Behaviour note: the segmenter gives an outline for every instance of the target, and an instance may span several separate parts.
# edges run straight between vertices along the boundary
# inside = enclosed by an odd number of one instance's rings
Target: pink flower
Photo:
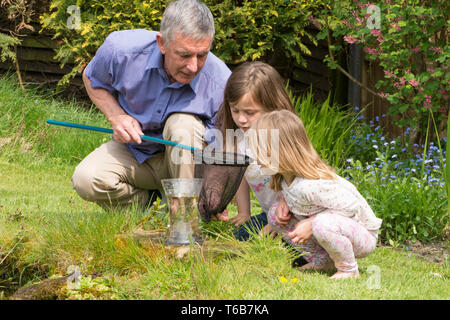
[[[409,83],[411,85],[414,87],[416,87],[420,84],[419,83],[417,80],[413,79],[414,80],[410,80]]]
[[[372,55],[376,55],[378,52],[376,49],[372,48],[366,48],[368,47],[364,48],[364,49],[367,53]]]
[[[390,78],[394,76],[394,73],[390,70],[384,70],[384,73],[386,77]]]
[[[401,28],[398,23],[396,23],[396,22],[392,24],[392,26],[396,31],[400,31],[401,29]]]
[[[373,4],[368,3],[364,4],[359,3],[357,4],[359,8],[363,9],[372,5]]]
[[[431,50],[436,53],[439,54],[443,52],[443,49],[440,47],[431,46],[430,49]]]
[[[382,92],[378,93],[378,95],[382,98],[387,98],[389,95],[389,93],[380,93]]]
[[[346,36],[348,35],[344,36],[344,41],[345,41],[350,44],[352,44],[358,41],[358,39],[352,36]]]
[[[425,100],[423,104],[425,108],[429,109],[430,111],[432,107],[431,102],[431,96],[427,95],[425,96]]]
[[[398,89],[406,84],[406,79],[403,77],[401,77],[399,82],[396,82],[392,85],[394,85],[394,87]]]
[[[411,49],[413,53],[418,53],[420,50],[419,46],[415,46],[417,47]]]
[[[381,31],[377,29],[372,29],[370,32],[370,34],[375,36],[379,36],[381,35]]]

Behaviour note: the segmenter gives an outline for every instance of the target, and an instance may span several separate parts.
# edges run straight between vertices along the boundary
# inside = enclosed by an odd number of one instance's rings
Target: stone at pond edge
[[[145,230],[142,228],[138,228],[133,230],[132,234],[122,234],[116,235],[115,244],[117,248],[123,248],[126,244],[126,239],[130,239],[130,238],[139,243],[147,250],[155,251],[158,248],[170,253],[177,259],[185,258],[191,251],[198,252],[205,258],[215,258],[219,256],[234,256],[242,252],[242,249],[230,242],[222,242],[207,240],[202,244],[184,245],[178,246],[164,245],[165,235],[165,230]]]
[[[67,281],[71,275],[55,279],[50,279],[44,280],[36,284],[18,289],[8,300],[54,300],[58,299],[62,297],[67,287]]]

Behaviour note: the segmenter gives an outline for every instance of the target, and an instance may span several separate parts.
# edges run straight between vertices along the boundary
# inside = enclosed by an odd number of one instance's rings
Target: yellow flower
[[[299,281],[299,279],[298,278],[294,278],[290,281],[293,283],[295,283]]]
[[[279,278],[282,283],[286,283],[288,280],[284,277],[282,276]]]

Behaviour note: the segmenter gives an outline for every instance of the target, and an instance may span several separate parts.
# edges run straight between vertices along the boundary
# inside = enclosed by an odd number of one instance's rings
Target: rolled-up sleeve
[[[114,93],[115,90],[113,86],[114,80],[114,68],[115,52],[114,47],[111,41],[107,38],[103,44],[99,48],[96,53],[94,57],[88,65],[85,70],[85,75],[89,78],[92,89],[107,89],[110,93]]]

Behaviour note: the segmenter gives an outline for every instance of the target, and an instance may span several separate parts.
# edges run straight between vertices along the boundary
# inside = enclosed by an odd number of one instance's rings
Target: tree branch
[[[327,37],[328,48],[330,59],[336,66],[336,68],[340,71],[352,81],[357,84],[362,88],[366,90],[376,96],[385,99],[387,98],[382,97],[374,91],[359,81],[350,74],[343,68],[338,64],[336,62],[333,55],[331,48],[331,43],[330,30],[328,24],[328,19],[326,19]]]

